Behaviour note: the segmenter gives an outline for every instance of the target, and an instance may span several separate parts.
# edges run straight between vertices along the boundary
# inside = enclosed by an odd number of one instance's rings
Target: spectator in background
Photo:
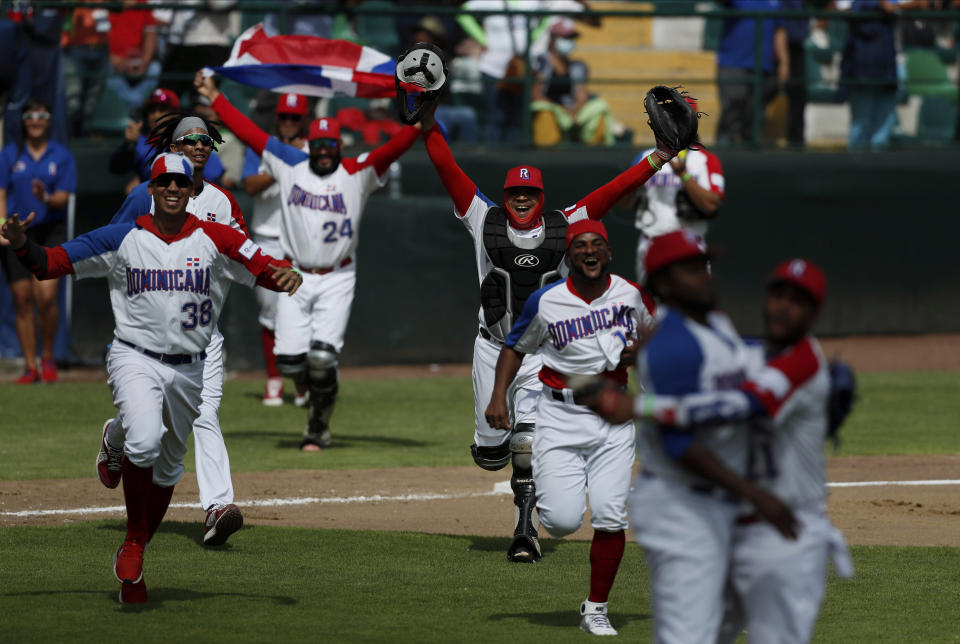
[[[782,21],[786,32],[789,61],[789,80],[785,88],[789,104],[787,119],[787,137],[789,145],[796,147],[803,147],[805,142],[804,125],[804,114],[807,100],[806,85],[806,66],[805,43],[810,33],[810,18],[790,18]],[[802,10],[813,4],[802,0],[782,0],[782,10]]]
[[[443,102],[437,107],[435,118],[441,121],[447,129],[450,139],[465,142],[473,142],[477,141],[478,119],[476,108],[458,100],[454,85],[457,68],[454,64],[447,40],[447,30],[443,21],[435,16],[427,15],[411,26],[407,41],[407,47],[422,42],[433,44],[445,52],[448,63],[450,98],[449,104]]]
[[[180,109],[180,99],[171,89],[158,88],[152,92],[143,105],[143,120],[132,120],[125,131],[124,140],[111,156],[109,162],[109,171],[114,174],[124,174],[135,171],[136,176],[131,179],[125,190],[127,194],[140,183],[149,179],[152,163],[156,155],[148,141],[148,136],[158,121],[165,115]],[[224,169],[215,150],[203,170],[203,179],[215,184],[223,175]]]
[[[481,45],[480,67],[482,72],[485,101],[485,141],[517,143],[523,139],[523,81],[504,81],[504,77],[520,77],[526,73],[525,54],[527,50],[528,16],[524,13],[542,9],[540,0],[469,0],[461,6],[465,12],[473,10],[507,10],[518,13],[484,16],[481,23],[469,13],[458,15],[458,21],[465,32]],[[530,52],[531,58],[546,52],[548,20],[538,16],[530,16],[531,35]]]
[[[264,29],[269,37],[281,34],[289,34],[308,35],[327,39],[331,37],[333,25],[333,15],[337,9],[338,2],[334,0],[273,0],[273,4],[286,6],[289,10],[294,11],[301,6],[309,6],[314,9],[321,5],[327,9],[327,13],[287,13],[275,12],[266,14],[263,21]]]
[[[210,0],[202,4],[211,11],[201,11],[193,9],[156,9],[153,13],[157,21],[168,27],[168,49],[163,65],[163,74],[173,76],[164,83],[180,97],[193,89],[193,77],[197,69],[206,66],[219,66],[228,59],[235,35],[231,26],[229,10],[236,4],[236,0]],[[188,8],[202,5],[196,0],[186,0],[180,3]]]
[[[14,105],[22,106],[29,97],[31,85],[26,37],[20,24],[0,16],[0,107]],[[0,143],[17,140],[15,123],[7,117],[0,138]],[[1,109],[0,120],[6,116],[10,109]]]
[[[151,11],[145,8],[145,0],[123,0],[123,10],[110,13],[109,59],[112,72],[106,81],[107,85],[131,110],[140,106],[149,92],[155,87],[161,66],[156,58],[157,46],[157,23]]]
[[[26,102],[32,95],[51,107],[52,118],[49,124],[49,138],[65,145],[69,138],[69,121],[66,108],[66,96],[62,65],[63,54],[60,45],[63,22],[59,10],[50,7],[38,8],[26,0],[16,0],[4,3],[8,18],[19,25],[19,32],[13,36],[27,52],[18,76],[23,75],[24,90],[10,96],[5,109],[4,141],[18,141],[20,137],[21,117]],[[22,57],[22,51],[15,54]]]
[[[5,220],[8,214],[18,213],[23,219],[35,211],[36,217],[27,232],[29,238],[40,245],[53,246],[66,242],[66,211],[70,194],[76,190],[77,172],[73,156],[66,147],[50,139],[51,113],[49,105],[37,99],[29,99],[23,109],[20,139],[5,146],[0,154],[0,219]],[[58,376],[53,354],[59,316],[57,301],[59,280],[39,281],[22,266],[13,252],[4,244],[0,260],[13,297],[16,329],[25,362],[25,370],[16,383],[55,382]],[[36,367],[36,328],[39,323],[41,344],[41,370]]]
[[[537,81],[532,88],[530,109],[534,112],[533,130],[535,144],[552,145],[562,139],[593,144],[612,145],[614,141],[613,122],[609,107],[604,99],[590,95],[587,86],[589,71],[585,63],[570,58],[579,35],[570,20],[560,20],[551,26],[548,51],[534,60],[534,67]]]
[[[848,34],[841,61],[841,97],[846,97],[850,102],[851,121],[848,144],[850,150],[882,150],[889,146],[891,134],[897,121],[896,108],[898,83],[895,36],[896,14],[902,9],[922,9],[927,7],[927,0],[854,0],[836,3],[837,9],[855,11],[882,11],[887,15],[881,19],[853,19],[848,21]]]
[[[724,18],[722,34],[717,53],[717,71],[718,89],[721,105],[721,113],[717,128],[717,144],[728,145],[735,142],[748,142],[753,141],[754,115],[755,35],[755,18]],[[762,22],[762,50],[761,59],[763,83],[761,108],[765,107],[776,95],[779,88],[790,79],[790,64],[786,30],[780,20],[764,18]],[[723,0],[724,7],[729,9],[763,11],[777,11],[781,8],[779,0]]]
[[[247,147],[242,176],[243,188],[253,199],[253,216],[249,228],[252,238],[264,252],[278,257],[283,256],[280,240],[281,212],[281,195],[279,186],[260,157],[251,148]],[[284,382],[278,370],[274,348],[277,299],[274,292],[257,286],[255,292],[260,310],[258,320],[261,326],[261,338],[267,377],[262,403],[267,406],[282,406]],[[307,123],[308,104],[305,96],[294,94],[282,94],[276,99],[274,131],[276,137],[283,143],[308,153],[305,136]],[[309,394],[307,388],[298,391],[294,403],[299,407],[306,406]]]
[[[109,62],[110,12],[104,8],[82,7],[73,10],[69,26],[64,33],[64,39],[66,96],[71,135],[77,137],[87,136],[87,128],[102,94]]]

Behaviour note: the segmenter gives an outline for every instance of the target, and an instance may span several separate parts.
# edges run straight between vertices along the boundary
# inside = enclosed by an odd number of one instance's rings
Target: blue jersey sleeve
[[[248,147],[245,152],[243,170],[242,168],[241,179],[243,180],[250,176],[258,175],[261,161],[260,156],[255,153],[254,150]]]
[[[264,151],[269,153],[287,165],[292,167],[309,158],[308,154],[290,145],[283,143],[275,137],[270,136]]]
[[[82,262],[117,250],[125,237],[135,227],[134,223],[124,223],[120,224],[109,224],[79,236],[62,244],[71,262],[75,266]]]
[[[218,183],[224,174],[225,172],[225,168],[219,156],[216,152],[211,152],[210,157],[204,167],[203,174],[204,179],[211,183]]]
[[[154,155],[154,151],[151,146],[147,143],[147,139],[145,135],[141,135],[137,140],[135,145],[134,160],[136,170],[141,179],[145,181],[149,179],[151,168],[151,162]]]
[[[491,200],[477,188],[476,195],[490,207],[494,207],[498,205]]]
[[[138,185],[129,193],[118,211],[111,220],[110,224],[127,223],[132,224],[138,217],[151,211],[152,203],[152,198],[147,189],[149,184],[145,182]]]

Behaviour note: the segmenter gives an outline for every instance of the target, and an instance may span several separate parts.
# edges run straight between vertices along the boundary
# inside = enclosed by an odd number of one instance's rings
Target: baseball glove
[[[648,124],[654,132],[658,146],[675,155],[680,151],[691,147],[697,148],[701,145],[698,138],[698,113],[687,99],[687,94],[680,88],[672,88],[660,85],[654,87],[647,92],[644,102],[645,109],[649,117]]]
[[[827,407],[829,421],[827,437],[833,441],[835,449],[840,445],[839,430],[850,413],[857,396],[857,391],[855,375],[850,366],[839,360],[832,360],[829,365],[830,375],[830,388]]]

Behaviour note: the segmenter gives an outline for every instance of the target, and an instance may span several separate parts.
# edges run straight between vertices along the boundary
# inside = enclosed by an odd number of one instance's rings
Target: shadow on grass
[[[546,612],[542,613],[501,613],[488,616],[489,621],[501,621],[509,619],[517,619],[526,621],[531,624],[542,626],[549,626],[567,628],[578,628],[580,620],[579,606],[570,610]],[[610,621],[614,628],[621,628],[628,623],[636,621],[646,621],[652,618],[649,614],[639,613],[615,613],[610,616]]]
[[[161,523],[157,533],[161,535],[172,534],[179,535],[207,550],[218,551],[230,551],[232,547],[230,541],[220,546],[204,546],[202,541],[203,531],[203,521],[199,518],[197,522],[165,521]],[[109,523],[101,525],[98,529],[117,532],[121,541],[126,530],[125,523]],[[247,531],[254,529],[252,525],[240,530]],[[202,513],[198,511],[198,517],[202,517]]]
[[[471,545],[469,549],[473,551],[490,552],[503,552],[506,559],[506,553],[512,542],[512,537],[497,537],[473,536],[471,539]],[[540,539],[541,552],[545,555],[555,552],[557,547],[557,540],[553,539],[544,540]]]
[[[0,594],[0,597],[34,597],[72,595],[103,595],[115,603],[125,612],[139,613],[146,612],[162,608],[165,601],[193,601],[221,597],[247,598],[261,601],[265,600],[281,606],[291,606],[299,604],[298,600],[287,596],[267,595],[231,592],[208,592],[166,587],[151,588],[148,584],[147,590],[148,596],[147,604],[118,604],[119,584],[115,590],[105,592],[101,590],[69,590],[29,591]]]
[[[356,443],[375,443],[400,447],[427,447],[436,443],[422,441],[405,438],[389,436],[357,435],[338,435],[334,433],[331,449],[336,448],[352,447]],[[285,448],[291,447],[299,448],[302,429],[289,429],[291,430],[266,431],[262,430],[238,431],[234,430],[226,433],[226,437],[231,441],[241,439],[258,439],[276,437],[281,438],[276,443],[276,447]]]

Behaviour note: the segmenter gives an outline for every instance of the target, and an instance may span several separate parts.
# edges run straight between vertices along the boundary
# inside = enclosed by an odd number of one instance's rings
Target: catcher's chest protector
[[[484,248],[494,267],[481,284],[480,294],[485,323],[492,336],[502,342],[507,335],[529,296],[536,290],[546,284],[555,281],[560,277],[559,270],[565,253],[566,217],[559,211],[549,211],[542,215],[544,230],[543,242],[536,248],[526,249],[515,246],[507,235],[507,215],[502,207],[492,207],[486,213],[482,231]]]

